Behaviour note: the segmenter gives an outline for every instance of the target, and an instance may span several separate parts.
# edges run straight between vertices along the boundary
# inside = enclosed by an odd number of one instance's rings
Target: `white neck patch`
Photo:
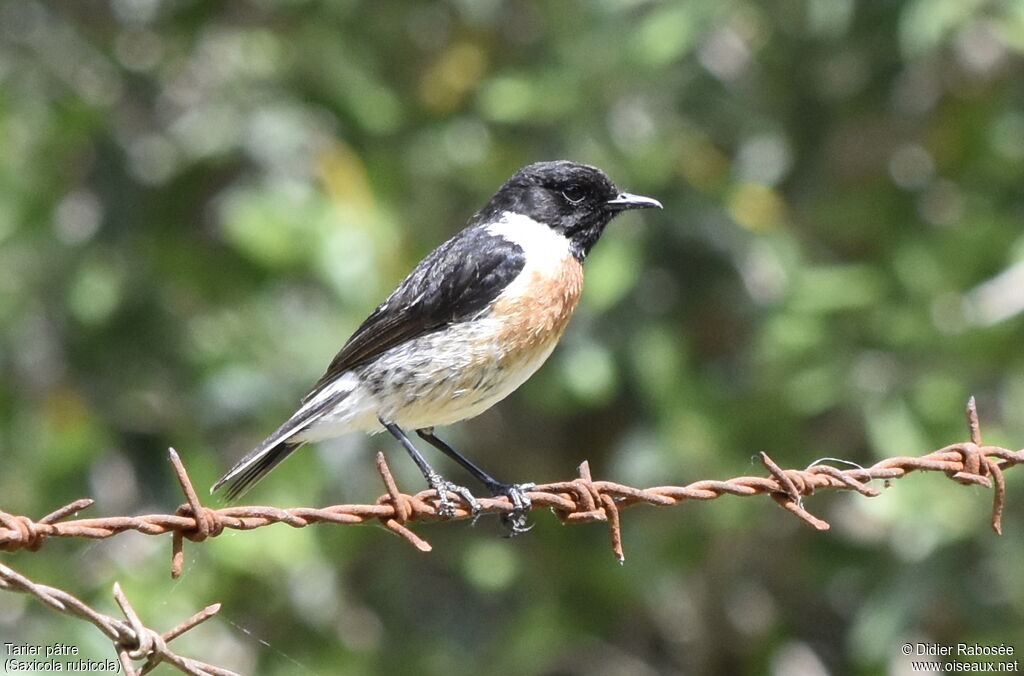
[[[570,241],[562,234],[555,232],[552,228],[525,215],[506,211],[500,220],[487,226],[487,231],[491,234],[499,236],[518,245],[524,251],[527,268],[546,270],[556,269],[562,265],[566,257],[570,255]]]

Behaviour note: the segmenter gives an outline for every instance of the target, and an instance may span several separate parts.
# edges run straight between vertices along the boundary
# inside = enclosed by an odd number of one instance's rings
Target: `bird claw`
[[[456,514],[456,506],[449,496],[449,492],[458,495],[468,505],[471,515],[475,521],[481,510],[481,506],[468,488],[452,483],[438,474],[434,473],[428,479],[429,486],[435,491],[437,498],[436,512],[438,516],[447,519],[454,518]]]
[[[512,510],[507,513],[502,513],[500,518],[502,523],[508,530],[507,537],[513,537],[527,533],[533,528],[533,524],[527,523],[532,502],[525,492],[536,488],[536,483],[523,483],[521,484],[501,484],[491,487],[492,492],[495,496],[502,495],[506,496],[512,504]]]
[[[532,503],[526,492],[536,487],[535,483],[522,483],[520,484],[496,484],[488,486],[493,496],[506,496],[512,504],[512,511],[500,514],[500,520],[507,530],[507,537],[514,537],[529,532],[534,526],[527,522]],[[458,495],[468,506],[472,520],[471,525],[475,524],[481,513],[481,505],[468,488],[453,483],[434,472],[428,478],[429,486],[436,492],[436,512],[439,517],[447,519],[456,517],[456,505],[449,496],[449,492]]]

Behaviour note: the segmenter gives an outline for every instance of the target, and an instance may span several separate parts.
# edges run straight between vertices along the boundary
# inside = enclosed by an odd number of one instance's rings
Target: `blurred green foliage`
[[[762,449],[788,467],[831,455],[867,465],[887,455],[916,455],[966,437],[963,403],[977,394],[987,441],[1019,447],[1024,439],[1024,5],[1018,0],[776,0],[528,2],[524,0],[384,1],[7,0],[0,13],[0,508],[37,517],[83,494],[97,498],[96,515],[164,511],[181,502],[164,455],[172,443],[203,487],[288,414],[354,327],[420,257],[456,230],[514,170],[531,161],[566,157],[599,165],[625,188],[661,198],[666,210],[617,220],[591,256],[583,302],[551,362],[513,397],[480,418],[445,431],[462,450],[507,480],[561,481],[588,458],[597,476],[645,486],[758,472],[749,457]],[[566,527],[540,512],[530,536],[502,541],[493,522],[422,527],[435,552],[424,556],[376,527],[264,528],[191,546],[185,578],[167,581],[167,540],[128,534],[104,543],[63,542],[6,557],[15,568],[114,612],[108,587],[119,579],[147,622],[162,629],[214,600],[225,603],[219,618],[176,642],[185,654],[254,674],[421,674],[907,673],[899,647],[904,641],[1006,643],[1024,651],[1024,491],[1012,471],[1004,537],[987,531],[988,490],[955,486],[941,476],[914,476],[875,499],[822,494],[807,505],[834,525],[828,533],[813,533],[764,499],[727,499],[666,510],[636,508],[624,514],[627,565],[615,565],[601,525]],[[254,502],[284,505],[370,501],[382,491],[372,469],[372,451],[386,449],[408,490],[421,485],[414,469],[388,440],[349,437],[298,453],[250,495]],[[0,636],[17,642],[71,642],[100,659],[110,648],[91,626],[57,617],[30,599],[0,594]]]

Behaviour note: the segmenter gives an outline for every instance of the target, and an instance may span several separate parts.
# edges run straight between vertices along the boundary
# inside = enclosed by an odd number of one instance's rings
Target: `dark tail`
[[[236,465],[213,485],[210,492],[214,492],[227,483],[226,499],[233,500],[241,496],[295,450],[305,442],[284,440],[270,446],[261,446],[256,448],[239,461]]]
[[[325,396],[307,397],[306,403],[273,433],[238,462],[211,487],[211,494],[227,483],[226,497],[230,500],[240,497],[303,443],[293,439],[312,424],[325,412],[338,405],[351,391],[337,388]]]

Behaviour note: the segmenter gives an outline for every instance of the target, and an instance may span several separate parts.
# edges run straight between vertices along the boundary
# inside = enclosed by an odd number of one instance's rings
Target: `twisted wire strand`
[[[527,492],[534,510],[548,507],[565,523],[603,521],[609,525],[613,553],[621,562],[624,558],[619,510],[636,504],[668,506],[692,500],[712,500],[724,495],[747,496],[768,494],[785,509],[818,530],[828,529],[828,523],[807,511],[802,500],[820,490],[852,490],[868,497],[880,492],[869,483],[876,480],[892,481],[915,471],[942,472],[958,483],[993,488],[992,528],[999,534],[1005,495],[1004,469],[1024,462],[1024,451],[982,444],[974,399],[967,404],[971,440],[950,445],[922,456],[886,458],[867,468],[854,466],[843,469],[818,462],[805,469],[782,469],[765,453],[757,454],[769,476],[741,476],[725,480],[700,480],[684,486],[633,487],[610,481],[593,479],[587,461],[579,466],[579,476],[572,480],[539,485]],[[151,535],[172,533],[172,577],[179,576],[183,565],[183,539],[199,542],[222,533],[225,529],[250,530],[281,522],[297,529],[316,523],[355,524],[377,521],[425,553],[432,546],[408,526],[422,520],[451,520],[439,516],[434,489],[409,494],[401,492],[382,453],[377,455],[376,466],[386,490],[373,504],[342,504],[319,508],[302,507],[232,506],[216,509],[202,505],[179,455],[171,448],[168,453],[186,500],[174,513],[66,520],[70,516],[93,504],[88,498],[75,501],[38,520],[0,511],[0,550],[38,550],[49,537],[107,538],[129,530]],[[480,513],[509,513],[514,509],[508,497],[478,498]],[[451,493],[456,505],[454,520],[476,517],[461,496]]]

